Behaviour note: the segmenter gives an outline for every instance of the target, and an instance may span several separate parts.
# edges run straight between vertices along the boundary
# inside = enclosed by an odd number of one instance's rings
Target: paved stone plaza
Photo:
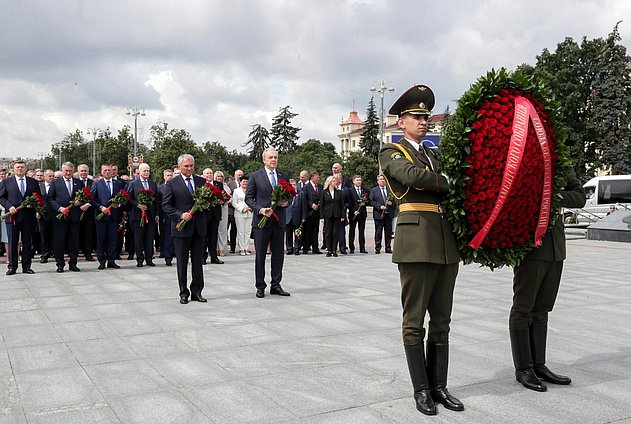
[[[288,298],[267,295],[264,299],[254,298],[253,256],[226,255],[224,265],[205,265],[207,304],[179,305],[175,267],[167,268],[160,259],[156,268],[135,268],[135,261],[120,261],[124,269],[97,271],[94,263],[78,262],[83,272],[55,274],[53,264],[34,264],[35,275],[0,275],[0,423],[305,423],[410,423],[414,422],[513,423],[631,423],[631,244],[568,240],[568,258],[556,308],[551,315],[548,360],[552,369],[573,378],[572,386],[550,386],[546,394],[526,390],[514,380],[506,320],[511,302],[511,269],[492,272],[473,266],[461,267],[456,289],[451,338],[450,390],[466,404],[465,412],[452,412],[440,407],[438,417],[425,417],[416,411],[401,342],[398,274],[388,255],[354,255],[336,258],[312,255],[286,258],[283,287],[293,294]]]

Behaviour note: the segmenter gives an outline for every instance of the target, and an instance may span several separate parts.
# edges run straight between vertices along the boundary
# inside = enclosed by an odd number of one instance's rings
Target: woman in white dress
[[[219,256],[224,256],[224,251],[227,244],[228,238],[228,201],[222,207],[222,217],[219,223],[217,249],[218,249],[217,254]],[[222,182],[224,190],[230,195],[232,195],[231,189],[224,182],[224,174],[220,171],[216,171],[214,174],[214,180]]]
[[[252,211],[245,202],[245,192],[249,181],[245,175],[240,182],[240,186],[234,190],[231,201],[235,210],[234,214],[237,230],[237,243],[239,251],[239,254],[243,256],[249,253],[248,249],[249,243],[253,216]]]

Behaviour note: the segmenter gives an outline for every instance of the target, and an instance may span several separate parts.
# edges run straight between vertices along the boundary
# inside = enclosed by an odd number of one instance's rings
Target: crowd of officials
[[[60,170],[43,169],[28,170],[24,162],[16,161],[12,170],[0,169],[0,205],[4,214],[19,206],[25,198],[38,191],[45,202],[44,213],[38,213],[32,208],[23,209],[3,221],[0,228],[0,255],[7,257],[7,275],[16,274],[20,260],[23,273],[32,273],[31,264],[33,258],[38,257],[41,263],[55,262],[57,272],[64,272],[67,264],[70,271],[80,272],[77,262],[80,255],[88,262],[98,261],[98,268],[120,268],[116,262],[125,255],[128,260],[136,260],[137,267],[154,266],[154,254],[164,259],[165,266],[171,266],[175,256],[170,228],[171,218],[165,213],[162,203],[166,183],[182,173],[177,165],[162,172],[163,183],[159,185],[152,179],[150,166],[142,162],[131,177],[125,174],[119,175],[118,166],[106,164],[93,177],[87,164],[64,163]],[[342,174],[341,164],[334,163],[331,175],[326,177],[323,185],[318,172],[301,171],[299,179],[288,179],[298,194],[286,207],[284,233],[285,253],[292,255],[325,253],[329,257],[357,253],[367,253],[365,228],[370,206],[375,224],[375,253],[391,253],[392,225],[395,214],[394,202],[383,177],[379,176],[375,188],[368,189],[359,175],[351,177]],[[198,176],[230,194],[231,199],[225,204],[212,207],[204,213],[207,227],[203,245],[203,263],[223,264],[221,257],[227,254],[251,255],[252,223],[254,213],[244,200],[249,178],[240,169],[226,179],[223,172],[206,168]],[[130,194],[130,200],[124,205],[110,208],[108,200],[122,188]],[[95,198],[83,204],[71,205],[77,192],[86,187]],[[138,203],[140,190],[151,190],[157,194],[149,206]],[[101,212],[106,214],[100,219],[95,219]]]

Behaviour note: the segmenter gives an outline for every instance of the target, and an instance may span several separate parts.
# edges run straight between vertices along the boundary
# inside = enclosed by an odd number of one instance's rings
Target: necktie
[[[67,179],[66,182],[66,184],[69,196],[72,196],[72,191],[71,180]]]
[[[144,189],[147,190],[148,190],[148,184],[147,180],[144,180],[142,181]]]
[[[20,178],[20,191],[22,196],[24,197],[25,193],[25,187],[24,178]]]
[[[191,178],[189,177],[186,178],[187,184],[187,186],[189,191],[192,196],[194,191],[191,182]]]
[[[315,194],[318,195],[318,186],[316,185],[314,185]]]
[[[385,187],[383,187],[381,188],[384,201],[384,205],[387,201],[387,196]]]
[[[273,189],[277,184],[276,177],[275,178],[275,174],[272,170],[272,172],[270,172],[271,180],[271,184]]]
[[[361,192],[360,188],[357,188],[357,193],[359,198],[361,198]]]
[[[106,182],[108,191],[110,195],[112,194],[111,185],[111,181],[107,180]]]

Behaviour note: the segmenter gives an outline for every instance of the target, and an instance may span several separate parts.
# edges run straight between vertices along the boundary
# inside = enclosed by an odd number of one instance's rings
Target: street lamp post
[[[96,140],[101,134],[102,130],[98,128],[88,128],[87,130],[87,134],[89,134],[93,135],[93,160],[92,175],[96,175]]]
[[[379,130],[380,134],[380,140],[379,151],[383,147],[384,141],[385,125],[384,118],[385,120],[384,101],[384,95],[386,91],[394,92],[394,87],[385,84],[385,80],[382,80],[379,87],[371,87],[370,89],[371,93],[376,91],[380,93],[380,126]]]
[[[138,158],[137,126],[137,122],[138,116],[146,116],[144,108],[135,107],[133,108],[129,107],[127,110],[126,114],[134,117],[134,158]]]

